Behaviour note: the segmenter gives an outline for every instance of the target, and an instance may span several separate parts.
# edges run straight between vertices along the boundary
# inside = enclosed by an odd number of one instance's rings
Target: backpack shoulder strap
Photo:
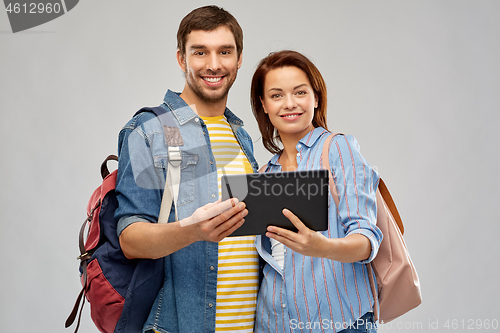
[[[339,199],[335,184],[332,173],[330,168],[329,153],[330,148],[332,139],[337,135],[343,135],[343,133],[336,133],[334,134],[328,135],[324,142],[321,159],[321,164],[322,162],[323,169],[328,170],[330,191],[335,202],[338,208],[339,204]]]
[[[381,195],[390,211],[393,216],[396,223],[401,232],[402,236],[404,233],[404,226],[401,218],[399,214],[398,210],[386,185],[382,178],[380,178],[379,182],[378,191],[379,189]]]
[[[160,106],[155,107],[145,107],[136,112],[134,116],[143,112],[152,112],[158,117],[164,129],[166,146],[167,144],[169,165],[167,172],[158,222],[161,223],[167,223],[172,204],[176,207],[178,197],[180,180],[180,167],[182,160],[182,155],[179,146],[183,146],[183,142],[180,130],[172,117],[169,113],[170,111]],[[175,209],[175,219],[178,220],[177,209]]]

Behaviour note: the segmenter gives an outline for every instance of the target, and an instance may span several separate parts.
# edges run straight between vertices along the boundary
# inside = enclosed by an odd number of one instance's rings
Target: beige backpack
[[[404,229],[403,224],[397,209],[388,189],[381,178],[376,192],[377,202],[377,227],[382,231],[383,239],[377,255],[372,262],[367,265],[373,296],[378,299],[379,309],[376,300],[374,310],[375,320],[380,320],[380,323],[386,323],[404,314],[419,305],[422,300],[419,280],[414,266],[412,262],[403,237]],[[329,164],[329,149],[331,142],[335,135],[343,135],[338,133],[329,136],[325,141],[322,154],[323,168],[329,170],[330,182],[329,180],[330,190],[337,206],[339,205],[339,198]],[[370,266],[375,274],[378,290],[375,286],[373,274]]]

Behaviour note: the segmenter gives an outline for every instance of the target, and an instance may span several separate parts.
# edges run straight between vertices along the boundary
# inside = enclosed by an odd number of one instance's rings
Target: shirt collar
[[[304,136],[300,141],[299,139],[299,144],[301,144],[309,148],[311,148],[325,133],[329,133],[327,130],[321,127],[316,127],[311,131]],[[280,153],[276,154],[271,158],[270,163],[276,165],[280,165],[278,161],[279,157],[280,157]]]
[[[328,131],[321,127],[316,127],[302,138],[299,142],[308,147],[311,148],[321,136],[325,133],[329,133]]]
[[[167,105],[179,122],[180,125],[183,125],[198,116],[186,103],[180,96],[180,93],[168,90],[164,98],[164,103]],[[243,126],[243,121],[240,119],[226,107],[224,114],[228,122],[236,125]]]

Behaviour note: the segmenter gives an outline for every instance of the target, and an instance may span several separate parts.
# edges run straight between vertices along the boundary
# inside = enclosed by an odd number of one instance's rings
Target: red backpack
[[[86,299],[90,302],[91,310],[91,318],[100,332],[109,333],[136,333],[141,331],[164,280],[164,259],[127,259],[122,252],[116,230],[117,224],[113,214],[118,206],[115,191],[115,186],[118,169],[110,173],[106,163],[111,160],[119,161],[116,155],[110,155],[104,161],[101,166],[102,183],[93,193],[88,203],[87,210],[87,217],[84,222],[79,233],[80,261],[80,269],[82,289],[78,296],[72,311],[65,323],[66,328],[72,325],[78,314],[78,320],[75,332],[79,329],[82,310]],[[137,112],[149,111],[158,115],[166,112],[162,107],[155,108],[143,108]],[[88,228],[86,240],[84,231]]]

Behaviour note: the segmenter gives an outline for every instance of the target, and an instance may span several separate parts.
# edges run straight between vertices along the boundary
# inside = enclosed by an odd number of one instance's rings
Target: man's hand
[[[179,222],[181,226],[185,226],[186,232],[191,232],[197,241],[198,240],[217,242],[230,235],[244,223],[244,217],[248,214],[245,203],[238,203],[237,199],[233,198],[222,202],[211,203],[199,208],[189,217]]]
[[[161,223],[139,222],[134,223],[124,229],[119,239],[122,250],[126,257],[130,259],[137,258],[147,258],[154,259],[166,256],[197,241],[205,241],[218,242],[231,234],[244,223],[244,218],[248,213],[243,202],[238,203],[236,199],[231,199],[224,202],[218,202],[209,204],[197,209],[193,215],[189,217],[178,222],[170,223]],[[188,225],[181,227],[182,221]]]
[[[220,202],[220,198],[217,202],[209,203],[204,206],[199,208],[189,217],[179,221],[182,227],[186,226],[203,221],[208,220],[222,213],[231,207],[235,207],[238,203],[238,199],[234,198],[235,199],[229,199],[223,202]]]

